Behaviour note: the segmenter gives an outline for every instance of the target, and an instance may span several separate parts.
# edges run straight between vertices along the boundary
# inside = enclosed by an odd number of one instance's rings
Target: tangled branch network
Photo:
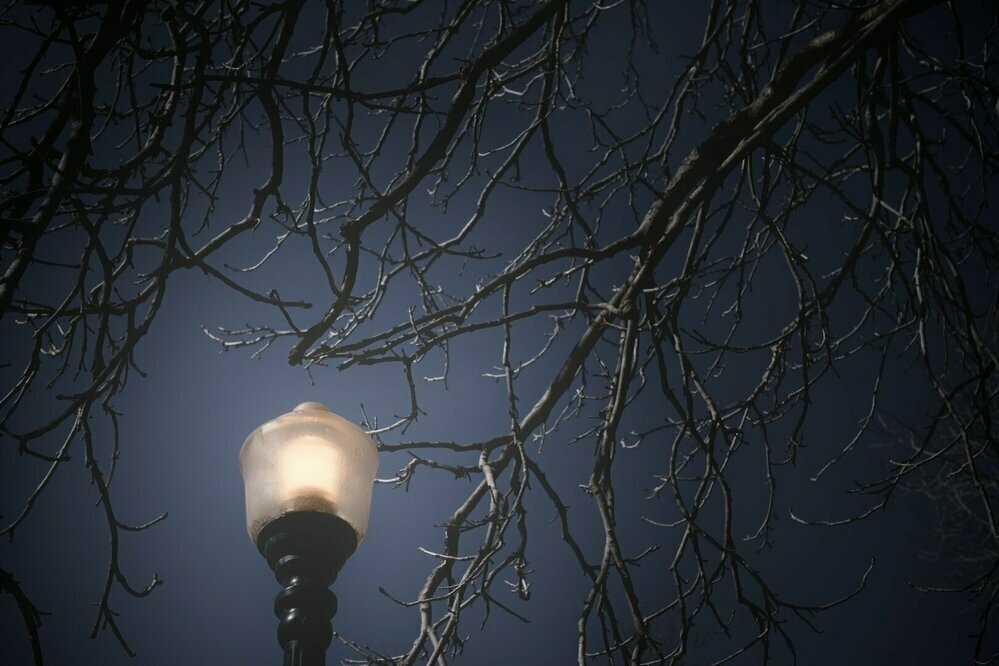
[[[533,609],[530,534],[557,529],[563,558],[586,579],[588,592],[578,601],[577,662],[674,663],[699,650],[718,663],[745,653],[783,659],[823,612],[860,592],[871,568],[843,581],[841,596],[801,601],[766,569],[775,527],[848,525],[877,513],[907,484],[945,463],[980,520],[991,563],[969,586],[982,599],[977,656],[987,660],[999,579],[996,517],[996,234],[997,100],[996,15],[989,3],[900,0],[846,3],[715,0],[689,8],[637,0],[280,2],[111,0],[106,3],[9,4],[0,29],[23,48],[23,72],[7,86],[0,130],[0,313],[5,341],[0,426],[4,444],[48,465],[36,488],[0,527],[12,539],[61,467],[83,460],[104,513],[111,547],[92,632],[106,628],[131,652],[111,604],[115,594],[149,595],[161,581],[133,584],[119,566],[119,534],[151,527],[124,523],[115,512],[114,461],[134,442],[119,441],[117,400],[140,365],[137,358],[179,274],[201,274],[246,304],[247,326],[205,321],[206,335],[227,350],[284,355],[309,372],[356,373],[376,364],[395,369],[409,396],[397,415],[363,414],[381,449],[408,461],[388,483],[407,490],[426,473],[471,480],[470,491],[442,523],[443,540],[414,599],[395,599],[414,614],[411,643],[378,647],[340,637],[361,663],[444,663],[473,640],[465,627],[498,612],[522,619]],[[930,415],[880,474],[852,488],[859,511],[830,517],[796,512],[779,490],[801,476],[822,477],[866,449],[901,374],[924,394]],[[423,398],[462,374],[469,350],[490,350],[477,379],[505,387],[504,429],[481,441],[452,439]],[[821,410],[846,377],[865,407],[833,449],[821,440]],[[41,663],[37,610],[14,572],[0,571],[0,588],[14,595]],[[33,389],[55,401],[42,417],[25,406]],[[416,419],[442,435],[431,442],[406,438]],[[94,439],[95,422],[109,424],[113,445],[105,456]],[[586,456],[585,471],[562,466],[568,451]]]

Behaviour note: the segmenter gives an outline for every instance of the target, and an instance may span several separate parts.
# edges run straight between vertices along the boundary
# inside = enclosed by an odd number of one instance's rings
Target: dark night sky
[[[41,630],[47,665],[274,664],[280,660],[271,605],[279,585],[247,537],[237,453],[246,435],[257,426],[306,400],[317,400],[356,423],[364,410],[386,422],[408,407],[407,391],[395,367],[316,368],[311,375],[288,364],[281,345],[253,360],[244,349],[221,353],[200,327],[237,326],[260,318],[260,310],[215,281],[190,273],[173,278],[153,332],[141,343],[137,359],[147,378],[133,377],[116,405],[122,413],[123,452],[113,485],[118,509],[125,521],[142,523],[165,511],[170,518],[143,534],[123,534],[123,568],[136,584],[146,584],[154,571],[166,582],[145,599],[134,600],[119,592],[112,598],[125,634],[138,656],[130,661],[107,631],[89,640],[108,552],[106,529],[81,456],[62,469],[12,543],[0,542],[0,565],[16,574],[45,616]],[[867,404],[872,369],[861,358],[824,382],[814,400],[807,445],[795,468],[783,470],[775,546],[755,560],[780,588],[812,604],[840,595],[855,586],[871,558],[877,562],[867,588],[858,598],[819,617],[820,635],[794,625],[800,664],[968,664],[976,618],[965,597],[920,594],[911,585],[943,582],[948,566],[919,558],[928,527],[919,503],[903,495],[861,524],[822,530],[791,522],[788,510],[813,518],[842,518],[866,505],[865,499],[844,495],[854,479],[875,479],[891,453],[868,440],[827,476],[813,483],[808,478],[842,446]],[[409,648],[418,617],[390,601],[379,588],[400,599],[413,599],[434,561],[417,548],[439,549],[442,523],[468,493],[472,482],[427,469],[406,490],[379,483],[375,489],[369,533],[332,588],[340,602],[333,628],[351,640],[394,654]],[[480,632],[480,610],[463,619],[464,631],[472,637],[457,664],[558,664],[575,662],[577,610],[590,584],[569,559],[546,502],[538,495],[528,500],[534,585],[530,602],[509,601],[531,624],[495,612]],[[490,331],[454,345],[449,389],[438,383],[421,385],[423,416],[404,438],[485,440],[509,429],[504,385],[481,377],[500,363],[500,336]],[[537,457],[564,494],[583,543],[597,549],[603,541],[594,508],[579,488],[592,466],[592,448],[584,443],[565,445],[570,433],[559,431]],[[665,504],[651,507],[643,501],[660,453],[646,446],[621,452],[614,472],[622,486],[623,540],[635,551],[663,538],[638,518],[669,519]],[[535,231],[544,197],[517,196],[498,199],[474,242],[485,247],[511,250]],[[265,273],[246,277],[251,286],[282,285],[282,293],[321,303],[326,296],[316,275],[301,268],[305,242],[285,247]],[[10,440],[0,440],[0,516],[14,516],[47,465],[19,456]],[[664,64],[699,40],[702,8],[687,1],[657,19],[665,33]],[[30,664],[29,642],[10,596],[0,596],[0,666]],[[884,380],[885,409],[902,416],[917,414],[926,389],[899,365]],[[750,296],[749,325],[763,331],[790,312],[787,288],[774,265],[772,291]],[[838,252],[835,226],[815,223],[797,237],[820,261]],[[525,402],[533,402],[562,357],[555,352],[523,378]],[[274,230],[263,227],[225,260],[250,264],[273,239]],[[215,215],[221,220],[238,219],[247,199],[237,180]],[[655,564],[637,569],[639,588],[653,600],[666,573]],[[7,319],[0,330],[2,358],[17,360],[25,345]],[[525,357],[543,339],[548,322],[527,323],[518,333]],[[665,408],[650,395],[634,408],[633,425],[655,422]],[[690,663],[702,664],[722,650],[703,635],[692,647]],[[409,460],[408,454],[381,454],[379,478],[389,478]],[[38,415],[54,408],[55,396],[37,391],[29,398]],[[412,306],[409,294],[395,291],[383,312]],[[746,486],[746,514],[760,511],[765,499]],[[380,62],[385,82],[404,74],[401,63]],[[334,638],[327,662],[355,656]],[[20,64],[15,56],[2,64],[5,88]],[[40,292],[61,287],[38,276],[29,288]],[[835,219],[840,213],[814,209],[814,220]],[[461,221],[468,201],[457,201],[451,214]],[[5,387],[13,379],[16,365],[0,370]],[[249,182],[261,180],[252,163],[245,168]],[[289,165],[291,182],[304,166]],[[596,67],[594,80],[611,74]],[[753,654],[736,663],[758,663]]]
[[[269,664],[279,660],[270,605],[279,586],[245,533],[242,487],[236,456],[243,439],[254,427],[307,399],[321,399],[343,414],[359,419],[358,403],[371,413],[394,413],[400,396],[391,394],[391,379],[370,371],[348,375],[318,372],[314,388],[300,369],[289,367],[277,353],[252,362],[239,353],[221,354],[202,334],[198,324],[213,316],[221,319],[238,314],[225,292],[192,279],[176,290],[163,319],[171,322],[148,339],[144,368],[150,379],[135,383],[121,406],[127,415],[125,437],[141,445],[141,453],[123,456],[117,485],[125,520],[143,521],[166,509],[170,518],[149,533],[125,536],[126,570],[140,583],[155,570],[166,582],[147,599],[135,601],[119,595],[123,628],[143,664],[212,663]],[[961,663],[970,652],[969,619],[963,598],[917,594],[908,581],[928,580],[935,568],[915,558],[922,525],[907,503],[899,502],[862,524],[829,531],[782,525],[787,531],[766,564],[812,601],[852,586],[871,556],[879,563],[863,597],[824,616],[821,635],[800,634],[798,649],[803,664]],[[88,639],[106,548],[102,515],[95,509],[85,470],[69,468],[42,499],[35,517],[2,552],[8,567],[21,573],[41,608],[55,612],[42,625],[48,664],[130,664],[110,634]],[[448,516],[469,486],[442,474],[417,479],[408,493],[376,485],[369,533],[332,588],[340,600],[334,628],[354,640],[400,650],[410,641],[414,619],[378,593],[379,585],[401,599],[414,596],[430,559],[418,553],[416,547],[437,548],[441,537],[433,526]],[[580,573],[563,565],[561,544],[542,506],[536,513],[535,598],[522,609],[533,622],[527,626],[495,613],[485,631],[469,643],[462,664],[569,663],[574,659],[576,609],[588,585]],[[431,402],[428,411],[452,432],[482,437],[503,428],[503,417],[487,407],[492,385],[478,388],[475,401],[461,402],[460,384]],[[3,626],[8,629],[3,663],[29,663],[30,652],[13,603],[3,603]],[[812,508],[838,514],[841,501],[803,483],[800,492]],[[3,483],[3,505],[15,504],[35,477],[23,472]],[[406,462],[405,456],[381,455],[379,476],[386,477]],[[848,396],[841,394],[830,399],[829,420]],[[550,446],[541,459],[568,457],[556,446]],[[346,649],[333,643],[330,657],[348,656]],[[11,470],[14,456],[6,449],[3,470]],[[637,483],[647,483],[640,469],[632,468]],[[648,585],[655,585],[656,572],[648,571]],[[852,470],[863,473],[863,459]],[[587,510],[580,490],[578,505]],[[586,454],[577,461],[585,470]]]

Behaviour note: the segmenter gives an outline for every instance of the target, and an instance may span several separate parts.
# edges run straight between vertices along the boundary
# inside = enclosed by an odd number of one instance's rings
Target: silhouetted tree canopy
[[[830,599],[800,598],[768,569],[769,544],[803,525],[833,527],[873,516],[916,480],[943,474],[979,525],[985,564],[967,581],[980,604],[976,656],[992,659],[999,566],[996,508],[997,235],[994,193],[997,173],[997,14],[990,2],[906,0],[843,3],[721,0],[686,5],[638,0],[278,2],[111,2],[8,4],[0,27],[17,75],[5,74],[0,141],[0,337],[4,338],[0,444],[48,466],[30,495],[3,509],[2,534],[14,538],[62,466],[87,466],[112,546],[94,611],[93,634],[106,628],[130,651],[114,610],[119,595],[155,595],[160,579],[149,571],[140,583],[122,573],[119,535],[158,523],[126,524],[116,512],[115,463],[143,443],[119,437],[118,400],[142,365],[143,345],[179,275],[193,273],[227,288],[246,314],[240,321],[204,321],[206,342],[245,356],[280,354],[313,375],[391,367],[410,398],[393,413],[348,412],[405,465],[380,480],[404,491],[427,475],[471,485],[441,526],[440,548],[410,555],[431,562],[416,597],[395,599],[413,613],[409,644],[366,645],[341,637],[361,663],[445,663],[493,613],[518,617],[546,600],[532,595],[532,547],[538,528],[559,533],[562,561],[588,580],[589,593],[578,603],[578,663],[674,663],[711,642],[694,664],[738,656],[789,663],[797,638],[821,626],[823,610],[854,599],[878,566],[851,571]],[[464,441],[423,402],[426,394],[465,373],[504,387],[507,428],[482,441]],[[786,490],[859,457],[880,455],[881,475],[835,483],[844,498],[837,515],[810,515]],[[904,449],[870,449],[901,383],[920,393],[918,424]],[[26,573],[0,569],[0,589],[14,596],[41,665],[44,647]],[[847,395],[861,411],[841,410],[849,433],[830,446],[822,434],[832,404]],[[438,435],[428,441],[407,435],[415,420]],[[567,456],[588,460],[582,476],[559,463]]]

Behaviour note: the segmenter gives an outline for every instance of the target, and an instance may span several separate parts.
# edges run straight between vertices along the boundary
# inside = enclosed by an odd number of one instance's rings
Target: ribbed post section
[[[274,611],[279,620],[277,638],[284,651],[284,666],[324,666],[326,651],[332,637],[331,620],[337,609],[336,596],[327,588],[335,579],[341,567],[356,547],[356,536],[352,527],[341,519],[326,513],[303,511],[289,513],[267,523],[259,533],[257,545],[283,587],[275,599]]]

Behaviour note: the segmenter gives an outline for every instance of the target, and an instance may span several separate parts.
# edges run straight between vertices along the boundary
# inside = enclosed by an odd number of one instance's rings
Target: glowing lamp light
[[[366,433],[354,424],[331,412],[319,402],[304,402],[292,411],[264,424],[252,432],[244,442],[239,456],[245,487],[248,532],[255,544],[262,528],[269,522],[291,512],[312,511],[339,517],[353,528],[358,543],[362,540],[368,525],[373,483],[378,463],[376,447]]]
[[[279,618],[278,639],[285,652],[285,666],[320,666],[333,633],[329,622],[336,610],[336,597],[327,589],[367,531],[374,480],[378,462],[377,448],[364,431],[316,402],[307,402],[257,428],[246,439],[238,455],[245,486],[247,528],[251,539],[270,564],[283,588],[275,603],[275,613]]]

